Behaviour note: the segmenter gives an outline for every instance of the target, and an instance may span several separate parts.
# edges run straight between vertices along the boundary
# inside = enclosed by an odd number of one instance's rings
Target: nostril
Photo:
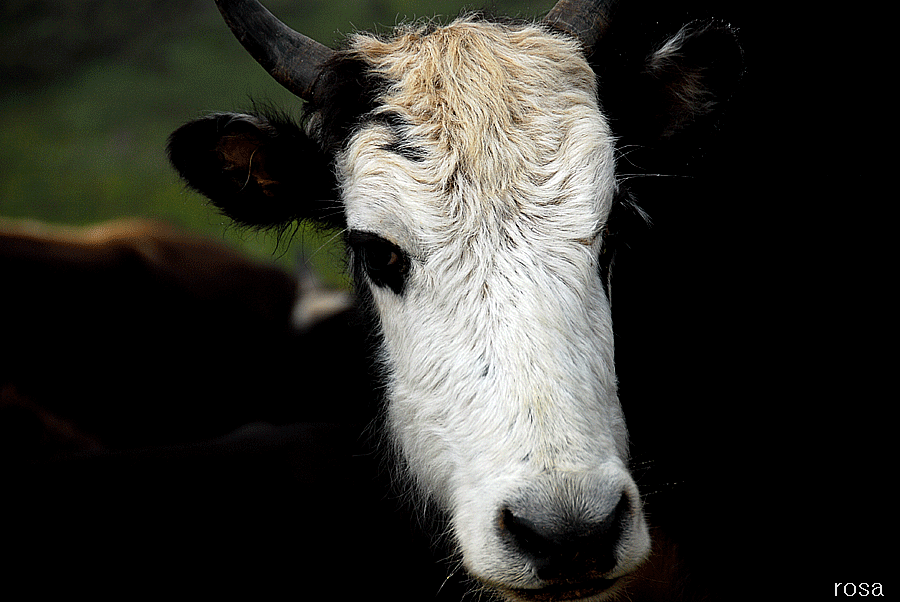
[[[541,527],[527,516],[514,514],[509,508],[503,510],[502,526],[520,550],[536,558],[544,558],[552,555],[557,551],[558,545],[554,542],[552,533]]]
[[[509,507],[502,510],[501,527],[507,539],[521,553],[528,555],[540,578],[546,580],[560,579],[570,575],[582,575],[586,573],[606,573],[615,568],[617,547],[630,512],[630,503],[627,495],[623,494],[612,511],[599,516],[587,511],[559,513],[526,510]]]

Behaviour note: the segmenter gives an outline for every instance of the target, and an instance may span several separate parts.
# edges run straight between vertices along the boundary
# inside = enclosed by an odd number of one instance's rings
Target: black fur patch
[[[382,147],[381,149],[401,156],[412,162],[422,162],[426,157],[426,151],[421,147],[416,145],[414,141],[410,139],[408,132],[410,125],[407,121],[400,116],[392,113],[378,114],[376,119],[386,125],[394,137],[394,140],[389,144]]]
[[[376,105],[376,100],[385,83],[381,78],[374,75],[369,68],[359,59],[346,52],[338,52],[325,67],[320,84],[321,90],[316,104],[308,104],[304,110],[304,120],[309,121],[313,131],[330,160],[340,151],[354,128],[373,111]]]

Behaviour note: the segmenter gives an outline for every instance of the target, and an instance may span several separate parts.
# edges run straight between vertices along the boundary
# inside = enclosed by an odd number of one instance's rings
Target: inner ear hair
[[[668,138],[687,128],[714,110],[717,104],[726,101],[730,96],[742,72],[742,53],[733,29],[727,25],[715,22],[694,22],[684,27],[658,47],[648,58],[644,70],[644,76],[649,79],[647,86],[655,87],[659,105],[654,114],[667,116],[666,121],[660,120],[657,136],[662,139]]]
[[[646,149],[663,156],[673,149],[687,150],[697,145],[707,131],[705,125],[710,124],[734,91],[743,71],[743,55],[734,28],[716,21],[694,21],[646,52],[645,59],[638,64],[619,58],[621,49],[611,48],[595,63],[600,73],[602,104],[621,146]],[[627,45],[625,50],[636,51]]]

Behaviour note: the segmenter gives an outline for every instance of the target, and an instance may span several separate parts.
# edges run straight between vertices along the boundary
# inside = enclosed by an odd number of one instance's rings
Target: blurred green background
[[[166,136],[182,123],[210,111],[247,109],[252,100],[269,102],[296,113],[301,103],[268,77],[230,34],[212,0],[152,0],[133,2],[114,0],[3,0],[0,9],[0,216],[81,225],[114,218],[137,217],[159,218],[224,241],[258,257],[281,263],[289,271],[301,256],[332,286],[345,286],[339,237],[306,227],[279,243],[274,235],[237,231],[198,195],[185,189],[169,166],[165,154]],[[344,35],[357,29],[385,31],[399,21],[436,16],[446,21],[465,9],[483,9],[495,13],[528,18],[543,15],[554,0],[499,0],[467,5],[451,0],[365,0],[349,2],[330,0],[264,0],[264,4],[286,23],[328,45],[339,46]]]

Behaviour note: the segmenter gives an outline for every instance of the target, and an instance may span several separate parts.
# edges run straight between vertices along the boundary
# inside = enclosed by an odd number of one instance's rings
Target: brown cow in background
[[[5,220],[0,221],[0,335],[4,358],[0,367],[0,445],[5,457],[44,457],[60,451],[119,449],[171,444],[219,436],[250,421],[286,422],[303,416],[304,405],[284,395],[283,381],[313,365],[321,354],[312,350],[320,344],[308,331],[308,344],[298,344],[295,310],[308,311],[318,293],[275,266],[252,260],[227,246],[154,221],[127,220],[77,228]],[[316,374],[328,378],[328,370],[318,367]]]

